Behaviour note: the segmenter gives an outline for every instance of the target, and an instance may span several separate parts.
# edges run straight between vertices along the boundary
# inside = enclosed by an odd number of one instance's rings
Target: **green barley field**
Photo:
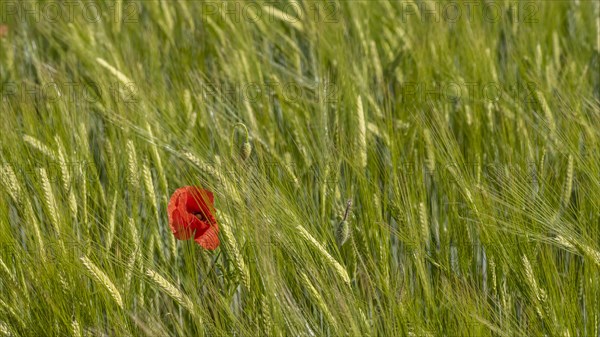
[[[584,0],[367,1],[363,0],[238,1],[156,0],[132,1],[0,1],[0,336],[600,336],[600,3]],[[192,240],[177,240],[171,232],[167,205],[175,189],[193,185],[213,192],[220,246],[208,251]]]

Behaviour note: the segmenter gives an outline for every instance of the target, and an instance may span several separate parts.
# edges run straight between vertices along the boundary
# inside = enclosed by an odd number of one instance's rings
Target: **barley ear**
[[[132,140],[127,140],[128,168],[128,176],[127,176],[130,187],[132,189],[131,193],[136,193],[139,189],[139,175],[138,177],[139,170],[137,164],[137,158],[135,146]]]
[[[28,135],[24,135],[23,140],[31,146],[51,159],[53,159],[53,160],[57,158],[55,151],[54,151],[37,139],[33,137]]]
[[[231,255],[230,258],[238,272],[241,281],[244,286],[247,290],[250,290],[250,277],[249,272],[238,247],[239,247],[236,239],[231,230],[230,224],[231,222],[228,216],[221,212],[219,215],[219,228],[222,235],[227,252]]]
[[[427,247],[429,247],[429,243],[430,233],[429,223],[427,215],[427,210],[425,205],[422,201],[419,205],[419,217],[421,228],[422,238],[425,243]]]
[[[80,258],[86,268],[96,281],[101,284],[106,288],[113,299],[122,310],[124,308],[122,298],[117,288],[107,275],[88,258],[84,256]]]
[[[268,302],[268,297],[263,294],[260,299],[260,322],[262,331],[264,331],[268,336],[271,332],[273,324],[271,315],[270,310],[270,306]]]
[[[34,234],[38,247],[40,254],[45,261],[45,247],[40,228],[40,225],[36,217],[32,207],[31,202],[27,199],[25,206],[25,212],[26,218],[33,228]]]
[[[99,64],[106,69],[114,76],[123,84],[127,86],[129,86],[133,84],[133,82],[125,75],[120,71],[108,63],[108,62],[101,58],[96,58],[97,63]]]
[[[139,235],[136,225],[135,219],[132,217],[128,217],[128,225],[134,250],[138,250],[141,247]]]
[[[168,295],[179,304],[186,309],[192,313],[194,313],[194,308],[193,304],[189,298],[182,292],[176,287],[155,271],[151,269],[146,269],[145,274],[151,279]]]
[[[21,188],[17,178],[14,171],[11,166],[7,164],[2,166],[0,170],[0,181],[6,190],[15,202],[19,203],[21,196]]]
[[[56,135],[55,139],[58,149],[57,154],[60,167],[64,192],[68,194],[68,203],[71,214],[73,218],[77,218],[78,209],[77,208],[77,200],[74,191],[71,186],[72,184],[71,177],[68,166],[66,156],[66,152],[62,143],[61,139]]]
[[[574,160],[572,155],[569,155],[568,160],[567,172],[566,177],[565,184],[563,190],[563,192],[561,198],[561,208],[564,209],[569,206],[568,205],[572,191],[573,176],[574,170]]]
[[[360,94],[357,98],[357,134],[357,154],[359,167],[364,169],[367,165],[367,154],[366,123],[362,100]]]
[[[57,205],[50,181],[48,177],[47,172],[44,168],[40,168],[38,172],[40,176],[47,210],[49,215],[52,226],[59,241],[61,237],[61,230],[60,225],[61,223],[58,211],[57,210]]]
[[[150,168],[147,164],[143,164],[142,168],[144,180],[144,184],[153,208],[157,222],[160,222],[160,217],[158,213],[158,207],[156,195],[154,185]]]
[[[303,239],[309,243],[320,253],[324,260],[328,262],[347,285],[350,285],[350,279],[346,270],[338,261],[334,259],[320,243],[305,229],[301,225],[297,225],[296,229],[298,233]]]
[[[434,145],[432,139],[431,134],[429,129],[425,129],[424,132],[424,137],[426,149],[426,165],[430,173],[433,173],[435,170],[436,159],[434,149]]]
[[[72,324],[72,328],[73,336],[76,337],[82,337],[81,330],[80,326],[76,319],[73,319]]]
[[[556,140],[556,134],[557,128],[553,113],[552,112],[545,98],[542,93],[543,92],[537,91],[536,94],[541,107],[546,119],[550,133],[550,138],[554,143]]]
[[[532,292],[535,297],[535,307],[538,314],[541,318],[545,317],[542,307],[546,300],[547,296],[544,290],[540,288],[538,284],[534,274],[533,269],[526,255],[522,255],[522,260],[525,272],[526,279],[530,287]]]
[[[588,245],[580,244],[580,248],[584,253],[586,255],[598,266],[600,267],[600,252],[589,246]]]

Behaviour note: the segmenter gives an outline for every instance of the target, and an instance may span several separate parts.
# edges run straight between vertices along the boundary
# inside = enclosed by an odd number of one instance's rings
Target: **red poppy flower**
[[[214,215],[214,197],[211,191],[192,186],[186,186],[176,190],[171,197],[168,206],[168,210],[169,224],[175,237],[180,240],[187,240],[193,235],[196,242],[201,246],[209,250],[213,250],[217,248],[219,244],[217,220]]]

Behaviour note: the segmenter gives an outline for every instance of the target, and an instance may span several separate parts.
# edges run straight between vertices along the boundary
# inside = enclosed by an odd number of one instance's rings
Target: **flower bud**
[[[252,151],[252,147],[250,143],[247,141],[243,143],[241,150],[241,157],[243,161],[246,161],[250,156]]]
[[[343,246],[350,236],[350,227],[348,223],[348,221],[344,220],[338,225],[338,227],[335,234],[337,243],[340,247]]]

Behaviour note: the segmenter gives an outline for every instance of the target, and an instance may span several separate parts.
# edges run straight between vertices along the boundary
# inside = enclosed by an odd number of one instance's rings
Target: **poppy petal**
[[[170,212],[171,218],[169,224],[174,235],[177,239],[181,240],[185,240],[189,239],[192,235],[193,230],[189,227],[190,223],[186,216],[186,214],[181,212],[176,208],[171,214]]]
[[[195,229],[196,235],[201,235],[208,230],[211,226],[210,222],[203,221],[194,215],[190,214],[188,214],[189,220],[189,227],[193,232]]]
[[[214,196],[212,192],[193,186],[186,186],[178,189],[172,195],[168,205],[168,212],[169,224],[175,237],[180,240],[186,240],[193,236],[196,242],[203,247],[210,250],[214,250],[219,245],[217,221],[214,215]]]
[[[187,208],[190,212],[200,212],[205,205],[212,204],[214,203],[214,198],[213,194],[209,191],[198,188],[196,187],[190,186],[185,189],[185,204]]]
[[[220,242],[218,236],[218,228],[215,223],[207,230],[202,234],[196,236],[194,240],[201,246],[206,249],[210,250],[214,250],[219,246]]]
[[[210,222],[216,222],[213,215],[214,209],[214,196],[212,192],[195,187],[190,186],[186,188],[187,193],[185,195],[185,206],[187,211],[191,213],[199,213],[203,214],[206,219],[210,220]]]

